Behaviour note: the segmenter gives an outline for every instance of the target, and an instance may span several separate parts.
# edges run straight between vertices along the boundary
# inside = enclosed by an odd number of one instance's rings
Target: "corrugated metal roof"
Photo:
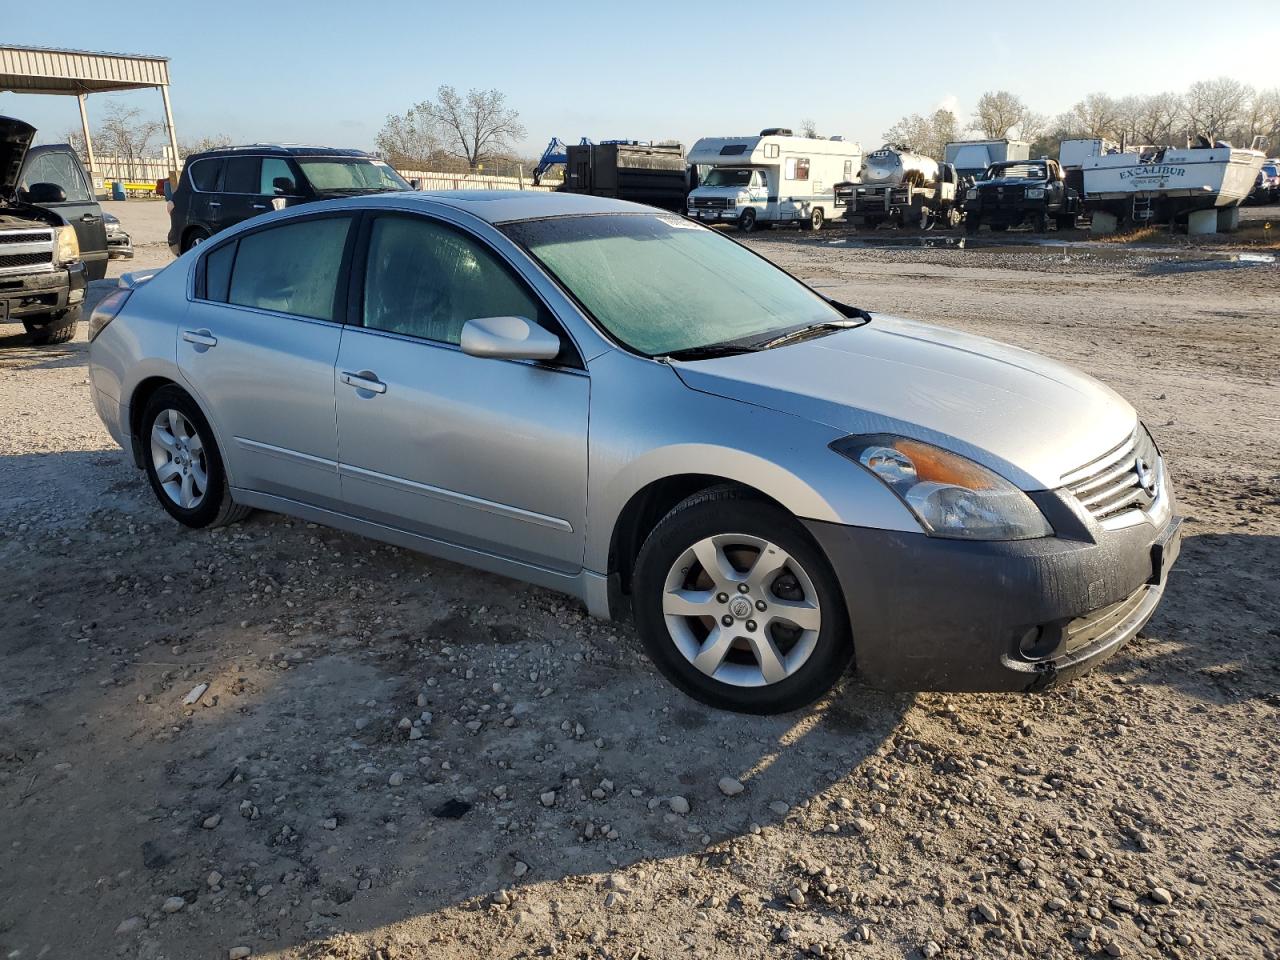
[[[151,56],[54,49],[30,46],[0,45],[0,91],[55,94],[70,94],[128,90],[168,85],[168,58]]]

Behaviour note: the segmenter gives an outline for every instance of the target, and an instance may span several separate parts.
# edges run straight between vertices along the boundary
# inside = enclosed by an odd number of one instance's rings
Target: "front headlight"
[[[77,236],[73,226],[63,226],[58,228],[55,236],[54,261],[56,265],[65,265],[77,261],[80,257],[80,251]]]
[[[1045,192],[1044,188],[1028,188],[1025,193],[1026,198],[1031,199],[1039,199],[1044,197]]]
[[[975,188],[971,188],[966,191],[966,196],[965,194],[967,200],[976,200],[978,197],[978,190]]]
[[[851,436],[831,444],[832,449],[868,470],[890,488],[915,515],[929,536],[974,540],[1010,540],[1029,539],[1053,535],[1053,529],[1031,499],[1014,485],[978,463],[930,444],[892,435]]]

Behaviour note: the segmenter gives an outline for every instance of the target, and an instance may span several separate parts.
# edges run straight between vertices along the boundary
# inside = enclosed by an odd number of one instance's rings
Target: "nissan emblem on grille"
[[[1135,463],[1135,470],[1137,474],[1139,484],[1144,492],[1153,499],[1156,495],[1158,483],[1157,472],[1140,456]]]

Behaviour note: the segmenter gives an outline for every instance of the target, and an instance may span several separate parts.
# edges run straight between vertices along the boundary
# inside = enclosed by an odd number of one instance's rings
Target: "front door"
[[[361,325],[346,327],[338,358],[337,408],[342,492],[351,512],[371,520],[461,546],[562,571],[581,569],[586,509],[587,435],[590,381],[566,335],[544,304],[502,257],[477,237],[430,218],[395,214],[377,217],[369,224],[363,291],[351,299],[360,303]],[[520,315],[555,331],[567,346],[558,363],[476,358],[458,348],[462,326],[469,318]]]
[[[227,243],[211,241],[198,269],[197,293],[178,329],[177,353],[180,369],[211,415],[233,485],[330,509],[341,509],[336,459],[337,442],[333,370],[342,334],[337,304],[345,304],[342,264],[352,221],[348,215],[322,215],[251,231]]]
[[[27,160],[20,185],[23,190],[36,183],[52,183],[62,188],[66,198],[63,202],[47,203],[39,205],[56,213],[75,229],[81,256],[89,280],[102,279],[106,273],[108,257],[105,226],[100,205],[93,194],[89,180],[78,157],[64,148],[37,148]]]

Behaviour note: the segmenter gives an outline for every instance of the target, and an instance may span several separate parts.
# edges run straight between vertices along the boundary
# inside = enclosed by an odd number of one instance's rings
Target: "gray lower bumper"
[[[1146,523],[1098,535],[1096,543],[1057,537],[1011,542],[972,542],[806,521],[806,526],[825,551],[845,592],[859,673],[872,685],[897,690],[1001,691],[1037,689],[1084,672],[1119,650],[1151,617],[1163,593],[1166,574],[1177,552],[1180,522],[1173,518],[1161,531]],[[1039,637],[1031,657],[1024,654],[1026,637]]]

